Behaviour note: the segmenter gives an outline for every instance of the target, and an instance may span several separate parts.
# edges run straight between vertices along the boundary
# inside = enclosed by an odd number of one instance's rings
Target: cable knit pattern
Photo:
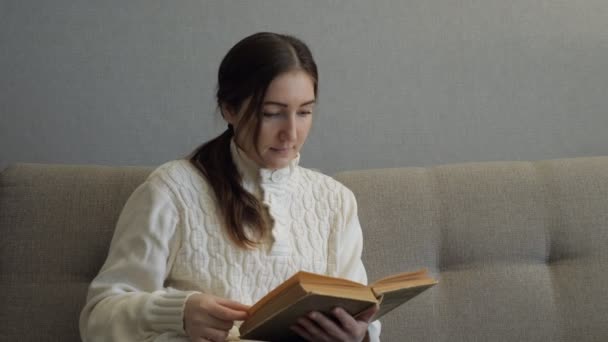
[[[235,300],[247,304],[252,304],[293,274],[300,270],[349,278],[361,282],[367,281],[361,259],[361,233],[356,214],[356,203],[352,192],[330,177],[298,166],[299,156],[286,168],[275,170],[260,169],[232,142],[231,147],[232,157],[242,178],[244,188],[262,201],[272,221],[271,234],[257,249],[240,249],[230,240],[222,223],[212,189],[198,171],[186,160],[172,161],[157,168],[142,186],[156,188],[156,195],[148,205],[153,213],[156,199],[171,204],[171,210],[158,213],[164,220],[152,219],[146,224],[131,223],[127,230],[137,230],[138,241],[130,245],[115,236],[105,265],[91,285],[87,304],[81,316],[81,332],[85,341],[116,340],[185,341],[183,328],[175,326],[182,320],[184,302],[193,290]],[[139,244],[148,245],[169,246],[166,256],[166,269],[156,271],[161,274],[146,274],[143,279],[156,276],[154,283],[163,284],[163,288],[155,288],[150,298],[143,297],[138,304],[125,298],[121,304],[134,311],[141,310],[141,315],[127,315],[132,321],[111,322],[109,310],[116,310],[120,306],[96,305],[106,300],[119,302],[118,296],[132,291],[117,291],[118,287],[109,280],[135,285],[134,291],[145,291],[152,285],[136,276],[142,272],[154,272],[149,269],[139,269],[140,260],[113,256],[114,251],[137,248]],[[125,207],[125,211],[131,207],[138,208],[136,201],[144,201],[135,192]],[[168,236],[156,237],[155,231],[169,231]],[[238,339],[238,329],[232,329],[230,339]],[[378,329],[374,332],[370,329],[371,340],[377,340]],[[163,222],[174,222],[173,230],[163,226]],[[120,328],[109,329],[104,324],[125,325]],[[118,271],[114,271],[116,263],[127,264]],[[106,339],[97,334],[114,334]],[[123,230],[119,219],[118,232]],[[152,246],[148,253],[157,253]],[[120,217],[129,215],[123,211]]]
[[[155,174],[171,186],[178,201],[183,207],[182,245],[179,249],[169,280],[169,284],[195,289],[218,296],[236,299],[246,304],[252,304],[291,275],[299,270],[324,274],[335,273],[328,261],[328,250],[332,227],[342,227],[344,220],[340,209],[346,191],[334,179],[302,168],[292,166],[277,171],[263,170],[259,171],[261,195],[274,223],[272,229],[272,241],[266,241],[260,248],[248,250],[238,248],[230,241],[219,219],[215,202],[210,197],[212,192],[207,183],[198,181],[199,175],[187,161],[177,161],[165,165]],[[244,182],[256,181],[244,170]]]

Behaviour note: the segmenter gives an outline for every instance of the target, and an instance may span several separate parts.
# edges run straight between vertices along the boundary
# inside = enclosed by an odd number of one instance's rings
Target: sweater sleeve
[[[357,213],[357,205],[355,197],[351,191],[346,189],[343,198],[343,205],[344,225],[343,229],[339,230],[335,238],[336,246],[336,276],[356,281],[364,284],[368,283],[366,271],[361,258],[362,254],[363,242],[362,232]],[[379,338],[381,327],[380,321],[376,320],[370,324],[368,330],[370,338],[370,342],[380,342]]]
[[[163,332],[185,334],[183,328],[183,307],[188,296],[193,293],[164,287],[164,282],[168,274],[172,245],[177,242],[176,226],[179,220],[178,211],[168,192],[159,184],[149,180],[138,187],[130,197],[120,214],[105,263],[90,285],[85,306],[80,317],[80,330],[83,341],[138,341],[151,340],[155,336]]]

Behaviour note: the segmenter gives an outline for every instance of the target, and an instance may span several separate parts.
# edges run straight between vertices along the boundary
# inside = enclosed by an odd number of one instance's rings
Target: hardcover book
[[[257,302],[248,311],[249,317],[240,327],[241,338],[265,341],[279,341],[298,340],[297,335],[289,328],[301,317],[312,311],[319,311],[331,317],[330,311],[336,307],[341,307],[355,317],[373,305],[379,305],[379,310],[372,320],[376,320],[437,283],[437,281],[430,277],[426,269],[422,269],[418,271],[395,274],[381,279],[370,285],[366,285],[345,279],[300,271],[288,279]]]

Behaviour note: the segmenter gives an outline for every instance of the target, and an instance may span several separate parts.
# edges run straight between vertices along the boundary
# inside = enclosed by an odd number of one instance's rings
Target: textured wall
[[[263,30],[292,33],[309,42],[321,70],[320,99],[315,126],[304,151],[303,164],[331,173],[338,170],[400,166],[416,166],[465,161],[539,159],[588,155],[608,155],[608,6],[604,0],[531,0],[341,1],[163,1],[159,0],[57,1],[0,0],[0,167],[15,161],[67,163],[132,164],[156,165],[183,155],[225,127],[215,110],[213,96],[217,66],[227,49],[247,34]]]

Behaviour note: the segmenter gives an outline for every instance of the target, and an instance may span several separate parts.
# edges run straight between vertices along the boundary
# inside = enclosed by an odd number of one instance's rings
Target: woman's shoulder
[[[306,184],[311,189],[320,189],[329,190],[330,192],[334,192],[343,196],[351,197],[354,196],[351,190],[341,183],[332,177],[323,173],[317,169],[313,169],[301,167],[299,167],[299,171],[302,176],[301,178]]]
[[[205,183],[201,173],[188,159],[177,159],[165,163],[159,166],[149,175],[147,180],[151,182],[162,183],[171,188],[180,187],[200,187]]]

